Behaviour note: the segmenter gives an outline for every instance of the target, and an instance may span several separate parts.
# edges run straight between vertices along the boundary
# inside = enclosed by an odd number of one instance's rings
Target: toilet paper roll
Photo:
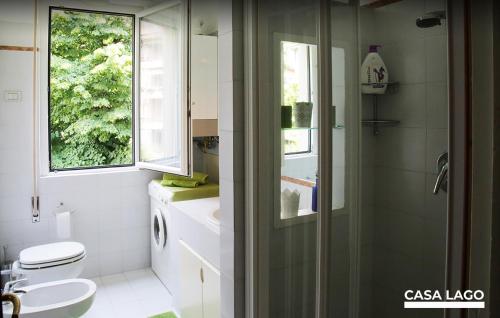
[[[65,239],[70,238],[71,234],[71,212],[69,211],[65,211],[56,214],[56,222],[57,234],[58,238],[63,239]]]

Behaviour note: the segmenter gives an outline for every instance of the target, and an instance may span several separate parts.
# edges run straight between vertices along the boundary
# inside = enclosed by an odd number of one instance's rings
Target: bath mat
[[[170,312],[167,312],[156,315],[149,317],[150,318],[177,318],[177,317],[173,312],[169,311]]]

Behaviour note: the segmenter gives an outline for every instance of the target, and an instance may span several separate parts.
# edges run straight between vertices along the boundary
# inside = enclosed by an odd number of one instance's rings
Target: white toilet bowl
[[[89,310],[92,305],[95,295],[97,287],[93,281],[85,279],[68,279],[66,280],[61,280],[39,284],[31,285],[21,288],[25,293],[19,295],[21,305],[20,318],[61,318],[80,317]],[[4,317],[10,318],[12,313],[12,305],[9,303],[3,305]]]
[[[13,272],[17,275],[21,274],[23,278],[28,278],[27,284],[31,285],[40,283],[73,278],[77,278],[81,273],[84,267],[86,256],[85,248],[81,243],[75,242],[60,242],[35,246],[25,249],[20,253],[19,258],[13,265]]]

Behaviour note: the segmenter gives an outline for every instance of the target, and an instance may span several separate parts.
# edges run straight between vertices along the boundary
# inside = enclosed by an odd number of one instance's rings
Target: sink
[[[212,212],[209,213],[207,217],[207,222],[209,226],[210,227],[217,232],[218,232],[220,225],[220,209],[217,209]]]
[[[55,318],[80,317],[89,310],[93,302],[97,287],[93,281],[85,279],[68,279],[32,285],[28,285],[20,289],[26,293],[18,294],[21,304],[20,318]],[[4,317],[11,318],[12,306],[8,304],[3,306]]]
[[[219,226],[220,224],[220,209],[218,209],[212,212],[208,215],[208,221],[215,225]]]

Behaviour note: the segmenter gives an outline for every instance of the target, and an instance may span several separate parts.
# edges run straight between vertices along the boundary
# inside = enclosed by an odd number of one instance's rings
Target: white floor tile
[[[117,317],[124,318],[145,318],[157,314],[172,310],[172,297],[150,268],[113,275],[91,278],[97,284],[97,290],[93,305],[83,318]]]
[[[156,299],[146,299],[139,302],[141,303],[143,310],[143,315],[144,317],[148,317],[163,313],[167,311],[172,310],[172,306],[171,302],[167,303],[168,302],[159,301]]]
[[[135,300],[134,301],[116,302],[113,303],[112,306],[114,312],[114,316],[112,317],[129,318],[148,317],[148,316],[144,314],[139,301]]]
[[[156,276],[149,268],[145,270],[141,270],[124,273],[136,297],[136,299],[140,300],[147,299],[152,297],[156,299],[161,299],[163,298],[170,302],[171,296],[163,285]]]
[[[136,300],[135,299],[132,288],[131,288],[129,283],[124,274],[115,274],[117,275],[106,276],[101,278],[103,284],[102,288],[104,292],[108,298],[112,303],[119,303]]]

